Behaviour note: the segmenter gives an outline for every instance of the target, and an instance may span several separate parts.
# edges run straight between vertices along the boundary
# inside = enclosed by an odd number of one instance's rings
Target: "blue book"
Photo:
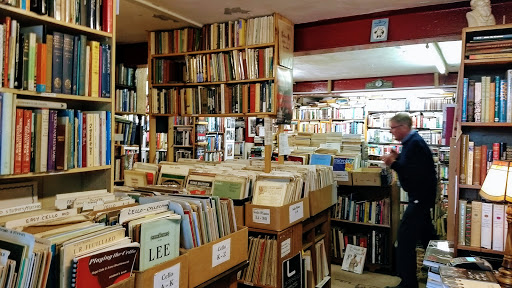
[[[467,101],[469,85],[469,80],[468,78],[464,78],[463,81],[463,88],[462,107],[462,112],[461,121],[463,122],[467,122]]]
[[[84,96],[85,94],[85,82],[86,60],[86,47],[87,37],[84,35],[80,35],[80,39],[79,60],[79,72],[78,91],[78,95]]]
[[[67,115],[68,115],[70,130],[69,136],[70,136],[68,141],[70,143],[67,157],[67,169],[71,169],[75,168],[75,142],[76,144],[75,135],[75,119],[74,114],[75,114],[73,109],[65,109]]]
[[[3,96],[1,107],[1,113],[2,119],[1,128],[0,128],[2,132],[0,140],[0,160],[1,158],[0,167],[0,175],[6,175],[11,174],[11,166],[13,161],[11,161],[12,147],[12,132],[12,122],[14,118],[13,112],[13,108],[14,95],[11,93],[1,93]]]
[[[496,105],[499,103],[500,99],[500,76],[495,76],[495,105],[494,122],[499,122],[500,120],[500,105]]]
[[[331,166],[332,160],[332,155],[324,154],[312,154],[311,157],[310,161],[310,165],[320,165]]]
[[[102,67],[100,67],[101,71],[101,97],[104,98],[110,98],[110,79],[111,75],[110,50],[110,46],[107,44],[104,44],[99,48],[103,50],[101,55],[102,59],[101,63]]]
[[[106,165],[110,165],[111,163],[111,143],[112,137],[111,139],[112,131],[112,126],[111,120],[112,122],[111,115],[111,111],[106,111]]]
[[[507,122],[507,106],[506,108],[507,102],[507,81],[503,79],[504,80],[501,80],[499,84],[500,88],[500,103],[499,101],[500,109],[500,117],[499,122]],[[496,86],[498,86],[498,83],[496,83]]]
[[[71,83],[72,89],[71,94],[76,95],[78,95],[78,91],[79,71],[79,66],[80,38],[79,36],[74,36],[72,59],[72,79]]]
[[[73,45],[74,40],[73,36],[68,34],[64,34],[63,39],[63,63],[62,70],[63,84],[62,93],[67,94],[72,94],[73,62]]]
[[[62,93],[62,83],[63,63],[62,65],[63,57],[63,34],[59,32],[54,32],[53,35],[52,59],[52,93]],[[49,76],[51,75],[46,75]]]
[[[131,137],[129,145],[130,143],[130,145],[134,145],[135,144],[136,134],[137,126],[134,122],[132,126]]]
[[[76,139],[77,143],[77,151],[74,152],[77,153],[77,168],[82,168],[82,155],[81,150],[83,138],[82,140],[82,131],[83,123],[82,114],[80,110],[76,110],[75,112],[77,124],[78,124]]]

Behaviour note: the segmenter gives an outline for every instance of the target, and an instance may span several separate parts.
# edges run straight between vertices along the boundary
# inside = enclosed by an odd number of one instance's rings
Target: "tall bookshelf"
[[[2,117],[7,117],[3,112],[12,111],[12,119],[2,118],[12,123],[16,123],[16,107],[28,110],[41,109],[37,105],[20,107],[18,101],[33,100],[65,103],[68,109],[87,111],[102,111],[106,116],[110,112],[110,122],[104,121],[106,126],[112,128],[114,115],[113,91],[115,91],[112,65],[115,61],[116,38],[115,1],[103,1],[110,9],[107,22],[99,19],[99,23],[104,24],[103,29],[99,26],[85,26],[75,19],[59,19],[51,17],[38,11],[38,13],[0,3],[0,14],[3,20],[7,17],[17,21],[22,28],[37,25],[43,25],[45,32],[39,43],[46,43],[48,48],[54,42],[47,43],[47,35],[52,35],[54,41],[58,31],[68,39],[75,40],[65,35],[78,36],[84,35],[88,41],[95,41],[100,44],[108,44],[106,56],[110,58],[110,66],[105,68],[110,70],[110,78],[103,83],[106,92],[110,92],[110,96],[102,97],[100,89],[96,90],[99,95],[95,97],[84,96],[93,93],[92,89],[83,93],[71,86],[71,81],[67,82],[64,74],[64,79],[58,80],[52,78],[52,74],[46,75],[46,89],[42,90],[33,89],[17,89],[4,83],[0,89],[5,101],[7,95],[13,95],[12,108],[3,106],[2,111]],[[32,172],[21,174],[16,174],[9,172],[0,174],[0,184],[4,184],[28,181],[36,181],[38,196],[43,208],[54,208],[53,196],[58,193],[62,193],[100,189],[113,190],[113,180],[114,172],[107,159],[105,163],[78,168],[78,165],[73,168],[43,172]],[[13,152],[6,155],[12,159],[1,158],[14,166],[16,130],[13,124],[12,136]],[[113,153],[114,141],[110,141],[111,145],[102,147],[106,151],[104,156],[114,161]],[[50,63],[41,60],[41,64],[48,69],[58,67]],[[62,85],[62,92],[49,88],[51,84],[58,86]],[[64,51],[64,61],[67,54],[73,62],[73,50],[68,54]],[[80,74],[79,69],[73,69],[69,72]],[[64,49],[66,49],[66,38],[64,38]],[[3,137],[7,135],[4,129],[2,133]],[[72,89],[70,93],[65,93],[68,89]],[[18,1],[19,6],[25,1]],[[102,131],[108,131],[104,126]],[[111,129],[109,135],[113,135]],[[101,76],[98,81],[102,81]]]
[[[465,241],[459,235],[461,225],[468,225],[461,220],[460,200],[467,204],[479,201],[495,204],[504,204],[499,202],[486,201],[480,197],[479,193],[483,178],[478,184],[473,182],[469,184],[461,176],[467,172],[461,166],[465,152],[464,145],[464,135],[469,135],[469,141],[474,142],[474,147],[486,145],[488,150],[493,150],[493,143],[512,143],[512,124],[506,116],[504,121],[495,122],[493,113],[488,113],[489,118],[480,113],[480,119],[468,116],[476,115],[467,110],[468,105],[463,103],[470,103],[469,87],[463,83],[472,81],[482,83],[486,81],[483,77],[491,76],[490,82],[496,87],[496,76],[506,80],[512,58],[489,54],[485,59],[470,59],[470,55],[484,53],[470,48],[475,43],[485,43],[476,41],[475,37],[491,37],[512,33],[512,25],[497,25],[493,26],[464,28],[462,32],[462,57],[458,83],[458,89],[456,121],[456,129],[460,129],[455,135],[461,133],[461,137],[452,137],[451,141],[449,174],[450,178],[448,191],[450,195],[448,219],[448,239],[454,241],[457,255],[461,256],[472,254],[480,255],[500,259],[505,252],[500,249],[495,249],[494,242],[490,247],[482,248],[483,242],[476,246],[466,245]],[[495,94],[489,93],[485,90],[481,90],[481,101],[487,95],[495,100]],[[492,43],[486,42],[492,45],[500,43],[498,38]],[[506,110],[506,115],[510,116],[510,111]],[[504,243],[512,240],[504,238]],[[483,224],[481,234],[484,235]],[[476,96],[471,100],[477,100]],[[508,225],[506,220],[504,226]],[[510,96],[505,93],[505,97]]]
[[[155,161],[155,137],[157,122],[169,130],[173,126],[171,118],[177,116],[204,117],[246,117],[250,116],[286,118],[291,120],[291,96],[292,86],[291,71],[293,52],[293,23],[276,13],[274,15],[205,25],[200,28],[187,28],[169,31],[155,31],[149,33],[148,51],[150,100],[150,163]],[[168,143],[172,143],[171,133],[168,133]],[[170,150],[167,155],[169,161],[172,154]],[[290,37],[279,37],[280,33]]]

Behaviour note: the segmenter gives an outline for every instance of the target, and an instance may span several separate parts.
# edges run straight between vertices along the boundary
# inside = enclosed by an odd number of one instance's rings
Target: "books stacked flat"
[[[327,135],[324,133],[312,133],[311,136],[310,146],[313,147],[320,147],[321,144],[325,144],[327,139]]]
[[[496,288],[501,287],[498,283],[493,271],[489,271],[473,270],[454,267],[446,266],[441,266],[439,270],[440,277],[444,288],[464,288],[477,287]]]
[[[311,137],[312,133],[300,132],[295,138],[295,142],[297,146],[311,146]]]
[[[441,266],[447,265],[453,257],[454,253],[454,245],[452,241],[442,240],[431,240],[428,245],[426,250],[423,262],[424,267],[428,269],[427,287],[432,288],[442,288],[443,284],[441,280],[439,271]]]

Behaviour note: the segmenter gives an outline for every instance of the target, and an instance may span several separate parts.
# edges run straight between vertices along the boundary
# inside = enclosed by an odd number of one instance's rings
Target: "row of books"
[[[244,109],[242,104],[247,103],[247,112],[251,113],[262,112],[271,112],[273,108],[274,90],[274,83],[270,81],[260,83],[228,85],[224,84],[217,86],[201,86],[194,88],[174,88],[161,90],[151,89],[151,112],[157,114],[174,114],[178,113],[185,114],[213,114],[236,113],[243,113]]]
[[[137,109],[138,101],[140,101],[140,99],[138,99],[136,91],[127,89],[116,89],[115,92],[115,101],[116,105],[115,110],[117,112],[138,112]]]
[[[115,83],[121,85],[135,87],[135,81],[136,83],[135,74],[136,68],[126,67],[123,63],[119,63],[117,64],[116,65],[116,79]]]
[[[346,120],[355,119],[365,119],[365,114],[364,107],[320,107],[316,107],[302,106],[298,109],[294,109],[294,119],[301,120],[312,120],[319,119],[323,120],[330,119],[348,119]]]
[[[481,247],[498,251],[504,251],[508,227],[506,220],[505,205],[501,204],[473,201],[469,203],[465,200],[459,200],[459,226],[458,230],[459,236],[459,244],[468,246]]]
[[[496,38],[494,39],[484,39],[477,41],[473,41],[469,43],[466,43],[465,55],[467,59],[473,60],[482,59],[491,59],[508,58],[512,57],[511,50],[512,52],[512,41],[508,38]]]
[[[190,127],[179,127],[175,130],[174,135],[174,145],[185,146],[190,146],[194,143],[192,143],[193,139],[192,128]]]
[[[115,134],[114,138],[115,144],[128,145],[133,145],[139,142],[136,136],[137,135],[136,131],[137,127],[137,124],[131,121],[129,121],[121,117],[117,116],[115,118],[114,134]]]
[[[390,225],[390,217],[389,213],[390,209],[390,199],[388,198],[376,201],[360,201],[352,200],[350,196],[338,196],[338,200],[332,210],[331,217],[338,219],[351,221],[355,222],[376,224],[385,225]]]
[[[419,112],[421,113],[411,113],[410,116],[412,120],[412,128],[418,128],[441,129],[443,121],[443,114],[432,113],[424,112],[426,113]],[[377,114],[372,114],[368,116],[367,125],[368,127],[377,128],[390,128],[389,123],[390,119],[396,114],[394,113],[379,113]]]
[[[14,96],[9,93],[2,93],[0,97],[2,105],[0,116],[2,122],[0,155],[1,167],[0,174],[4,175],[13,174],[24,174],[32,172],[36,173],[59,170],[106,165],[110,165],[111,158],[110,153],[111,142],[110,123],[111,115],[110,111],[86,111],[67,109],[65,103],[49,102],[33,100],[18,99],[14,105],[13,100]],[[56,105],[61,109],[36,108],[32,107],[42,107]],[[12,105],[19,106],[16,110],[11,109]],[[13,127],[12,124],[12,119],[15,119]],[[27,107],[28,109],[18,108]]]
[[[366,107],[367,111],[431,111],[440,111],[445,104],[452,104],[453,102],[452,98],[423,98],[409,97],[411,98],[391,99],[370,99],[366,101]]]
[[[223,149],[224,136],[220,134],[208,134],[210,135],[206,135],[206,152],[217,152]]]
[[[277,265],[278,255],[278,244],[275,236],[269,237],[270,236],[261,237],[261,235],[257,237],[249,236],[249,256],[248,254],[249,263],[248,267],[243,270],[239,278],[245,282],[253,283],[259,285],[277,286],[277,274],[278,269]]]
[[[368,151],[368,155],[381,156],[391,153],[391,150],[395,150],[399,153],[400,153],[402,149],[402,145],[396,144],[383,145],[381,144],[369,144],[367,145]]]
[[[364,233],[350,233],[339,227],[332,227],[331,232],[332,244],[331,251],[333,258],[340,259],[344,259],[346,255],[346,249],[348,245],[359,246],[367,249],[366,258],[360,259],[362,261],[360,269],[361,272],[364,265],[364,261],[367,260],[366,263],[379,264],[389,264],[390,255],[388,249],[386,249],[389,237],[387,232],[376,230],[370,230]]]
[[[164,54],[221,49],[244,46],[270,43],[274,42],[274,16],[265,16],[247,20],[243,19],[221,23],[208,24],[199,29],[197,28],[187,28],[168,31],[154,32],[150,32],[151,54]]]
[[[469,140],[469,135],[465,134],[462,134],[460,156],[460,184],[475,185],[482,185],[489,169],[493,161],[502,159],[503,155],[506,155],[506,150],[501,150],[500,147],[505,147],[505,145],[501,145],[498,143],[493,143],[492,148],[486,146],[488,145],[475,146],[474,142]]]
[[[120,153],[115,156],[114,167],[114,181],[119,181],[124,180],[124,170],[132,170],[134,163],[139,162],[144,162],[139,160],[139,155],[138,150],[124,149],[124,147],[120,147]]]
[[[17,20],[6,17],[0,29],[6,33],[0,33],[0,53],[5,61],[0,61],[0,70],[2,74],[2,86],[32,91],[57,93],[106,98],[110,98],[111,56],[111,49],[109,44],[101,44],[96,41],[88,41],[86,35],[71,35],[55,31],[51,34],[47,34],[45,25],[21,27]]]
[[[462,122],[512,122],[512,101],[509,97],[511,96],[508,84],[512,79],[512,70],[507,70],[504,78],[500,75],[492,76],[483,76],[477,79],[464,78],[462,99],[461,103],[462,107],[462,114],[461,116]],[[490,82],[493,77],[495,82]]]
[[[349,134],[358,135],[363,134],[364,128],[364,123],[362,122],[332,122],[331,127],[331,132],[339,132],[343,134]]]
[[[125,185],[137,187],[149,184],[156,184],[171,185],[184,188],[191,194],[212,195],[234,199],[243,199],[253,195],[253,204],[272,206],[280,206],[300,199],[307,196],[309,192],[332,184],[333,180],[331,167],[289,164],[274,164],[275,171],[268,173],[262,173],[264,162],[258,162],[246,160],[236,160],[215,164],[210,164],[199,161],[189,160],[189,162],[176,163],[172,162],[165,162],[160,165],[144,163],[137,163],[132,171],[125,171]]]
[[[112,21],[113,17],[113,1],[84,1],[86,0],[68,2],[60,0],[36,0],[32,1],[28,0],[8,0],[3,2],[27,11],[31,11],[41,15],[46,15],[60,21],[85,26],[94,29],[112,33],[113,25]]]

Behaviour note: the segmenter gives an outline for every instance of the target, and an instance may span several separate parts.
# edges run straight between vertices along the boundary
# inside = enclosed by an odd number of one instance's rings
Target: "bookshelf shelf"
[[[192,148],[195,146],[191,145],[172,145],[176,148]]]
[[[335,218],[331,218],[331,221],[335,222],[339,222],[352,224],[361,225],[377,227],[388,228],[390,228],[390,225],[379,224],[367,223],[361,222],[357,222],[345,220],[343,220]]]
[[[33,91],[23,90],[19,89],[5,88],[0,88],[0,92],[5,93],[11,93],[19,95],[45,98],[47,98],[43,100],[51,99],[72,100],[90,102],[103,102],[108,103],[112,102],[112,98],[105,98],[93,97],[73,95],[66,94],[46,93],[41,93]]]
[[[275,46],[275,43],[265,43],[263,44],[251,45],[235,47],[220,49],[208,50],[199,51],[195,51],[180,53],[159,54],[151,55],[151,58],[159,58],[176,57],[180,56],[193,55],[206,54],[224,52],[238,50],[253,49],[271,47]]]
[[[28,178],[41,177],[52,176],[70,174],[82,173],[95,171],[99,171],[106,170],[111,168],[111,165],[105,165],[103,166],[99,166],[80,168],[76,168],[68,170],[60,171],[56,171],[40,173],[29,173],[25,174],[9,175],[4,175],[0,176],[0,179],[7,179]]]
[[[194,127],[194,125],[174,125],[174,127]]]
[[[37,23],[44,24],[48,26],[55,27],[64,32],[78,33],[85,34],[96,39],[103,37],[112,38],[115,36],[113,34],[99,30],[92,29],[88,27],[57,20],[54,18],[44,15],[40,15],[36,13],[29,11],[24,10],[20,8],[15,7],[4,4],[0,4],[0,15],[6,15],[11,16],[27,23],[31,23],[35,24]]]
[[[146,114],[144,113],[129,112],[117,111],[116,110],[115,114],[120,115],[138,115],[142,116]]]
[[[256,78],[258,79],[253,79],[235,80],[227,81],[209,82],[205,82],[183,83],[179,83],[157,84],[153,84],[152,86],[156,88],[170,87],[181,86],[200,86],[213,85],[228,84],[245,83],[258,82],[267,81],[271,81],[275,79],[273,78]]]
[[[459,245],[458,244],[457,249],[462,250],[478,252],[485,253],[500,255],[504,255],[504,251],[500,251],[489,249],[484,248],[480,247],[467,246],[463,245]]]
[[[491,65],[508,64],[512,62],[512,58],[498,58],[494,59],[479,59],[473,60],[465,59],[463,63],[465,65],[472,66],[487,65]]]
[[[136,88],[136,86],[125,85],[123,84],[117,84],[116,82],[115,87],[119,89],[124,89],[135,90]]]
[[[481,185],[472,185],[462,184],[458,186],[460,187],[458,188],[471,189],[481,189]]]
[[[175,114],[163,114],[153,113],[149,113],[149,116],[158,117],[173,117],[178,115]]]
[[[460,123],[462,127],[503,127],[512,127],[512,123],[501,123],[493,122],[489,123],[471,122],[462,122]]]

